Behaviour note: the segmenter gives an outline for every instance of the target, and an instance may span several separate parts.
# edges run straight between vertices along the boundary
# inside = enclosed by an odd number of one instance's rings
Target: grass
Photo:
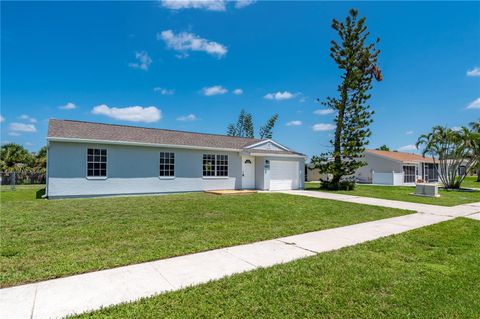
[[[330,192],[334,192],[340,194],[346,194],[356,196],[370,197],[419,203],[446,206],[453,206],[475,202],[480,202],[480,190],[476,191],[448,191],[441,189],[439,191],[440,197],[434,198],[409,195],[415,192],[415,186],[382,186],[358,184],[354,191],[335,191],[319,190],[319,183],[308,182],[310,183],[305,183],[305,189],[309,190]]]
[[[480,236],[480,222],[460,218],[454,220],[333,252],[325,253],[286,264],[236,275],[216,281],[128,304],[118,305],[78,317],[83,318],[210,318],[218,317],[233,318],[480,318]]]
[[[480,182],[477,182],[477,177],[475,176],[467,176],[462,183],[462,187],[469,188],[476,188],[480,189]]]
[[[2,287],[120,266],[268,239],[407,214],[409,211],[361,205],[282,194],[260,194],[237,196],[221,196],[199,193],[159,196],[103,198],[91,199],[48,200],[35,199],[40,187],[19,187],[13,192],[7,187],[1,189],[0,196],[1,207],[0,222],[1,246],[0,253],[0,283]]]

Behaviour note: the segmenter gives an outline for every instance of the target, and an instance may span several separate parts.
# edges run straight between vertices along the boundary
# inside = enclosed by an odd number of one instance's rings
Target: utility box
[[[439,197],[438,190],[438,186],[437,184],[419,183],[417,184],[416,185],[416,190],[414,194],[415,195],[419,196],[434,197]]]

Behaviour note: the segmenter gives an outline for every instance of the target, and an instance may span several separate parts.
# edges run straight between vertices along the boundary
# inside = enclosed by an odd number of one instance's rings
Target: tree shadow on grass
[[[46,188],[41,188],[43,189],[38,189],[40,190],[36,191],[36,199],[42,199],[42,196],[46,195],[45,194]]]

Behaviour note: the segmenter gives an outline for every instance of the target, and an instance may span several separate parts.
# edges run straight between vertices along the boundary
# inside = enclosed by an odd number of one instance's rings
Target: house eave
[[[60,137],[47,137],[47,142],[59,142],[82,143],[104,144],[111,145],[118,145],[139,146],[161,148],[166,148],[189,149],[206,150],[219,151],[240,152],[242,149],[226,148],[214,147],[185,145],[169,144],[146,143],[142,142],[122,141],[103,140],[91,139],[70,138]]]
[[[304,158],[308,157],[306,155],[294,154],[287,154],[269,153],[261,153],[247,152],[243,152],[242,155],[256,156],[271,157],[283,157],[300,158]]]

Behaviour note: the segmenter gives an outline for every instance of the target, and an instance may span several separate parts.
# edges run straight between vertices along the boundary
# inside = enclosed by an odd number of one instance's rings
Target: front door
[[[242,156],[242,188],[245,189],[255,189],[255,161],[254,157],[250,156]]]

